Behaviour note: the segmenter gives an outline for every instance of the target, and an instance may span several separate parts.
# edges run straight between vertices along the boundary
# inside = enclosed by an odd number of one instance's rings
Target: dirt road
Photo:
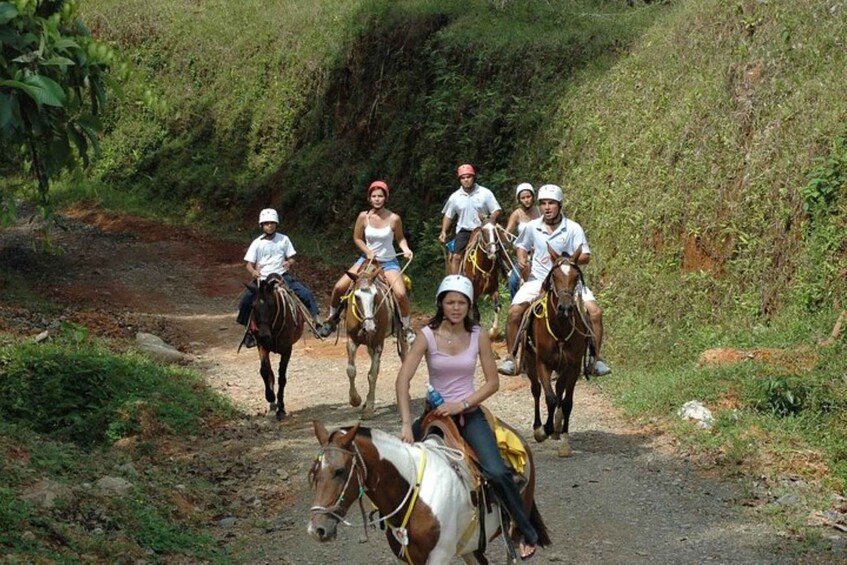
[[[265,404],[254,350],[235,353],[241,330],[234,322],[235,303],[246,274],[241,260],[246,245],[226,243],[130,218],[117,218],[79,208],[64,220],[67,229],[56,234],[54,242],[66,251],[60,256],[35,255],[13,244],[27,232],[10,230],[4,234],[4,261],[29,274],[51,299],[63,305],[62,318],[88,325],[101,334],[130,338],[138,329],[153,331],[192,356],[192,366],[204,374],[211,386],[230,399],[245,415],[207,437],[194,438],[190,445],[174,446],[175,457],[183,458],[190,473],[205,475],[216,485],[215,499],[189,510],[205,520],[236,563],[393,563],[382,532],[371,530],[369,543],[360,543],[362,528],[342,528],[338,541],[322,545],[307,537],[305,525],[311,500],[305,473],[318,448],[310,422],[318,418],[331,428],[356,422],[359,410],[348,406],[344,340],[320,342],[311,337],[297,344],[290,367],[286,406],[291,416],[281,424],[265,415]],[[640,431],[621,417],[603,394],[602,381],[579,382],[571,432],[575,456],[563,459],[556,455],[556,444],[550,441],[534,446],[539,475],[536,494],[554,543],[536,556],[536,563],[795,563],[788,540],[758,522],[750,510],[743,508],[741,485],[715,479],[674,454],[668,437]],[[525,378],[505,378],[490,407],[530,438],[531,398]],[[396,434],[399,425],[393,402],[393,380],[399,365],[393,348],[384,357],[377,395],[377,415],[367,424]],[[295,274],[315,290],[323,306],[336,273],[318,269],[303,258]],[[504,563],[503,545],[496,542],[487,552],[493,563]],[[424,370],[413,382],[413,397],[423,397]],[[359,352],[359,374],[364,377],[367,361],[364,351]],[[359,390],[364,396],[367,378],[359,378]]]

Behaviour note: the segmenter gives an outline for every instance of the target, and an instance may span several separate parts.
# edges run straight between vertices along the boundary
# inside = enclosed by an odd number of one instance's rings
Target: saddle
[[[468,466],[471,474],[473,490],[478,490],[485,482],[479,466],[479,460],[473,449],[462,437],[451,417],[441,416],[430,410],[424,417],[421,428],[423,438],[427,438],[433,435],[440,437],[446,446],[462,453],[472,464]],[[501,455],[507,468],[512,472],[514,480],[521,486],[528,481],[527,454],[525,445],[521,438],[510,428],[503,424],[487,407],[479,406],[495,436]]]
[[[527,349],[535,350],[535,345],[531,322],[533,317],[541,318],[546,315],[548,306],[548,294],[544,292],[541,296],[532,301],[522,316],[516,336],[514,350],[510,352],[517,361],[518,369],[525,367],[525,357]],[[590,318],[581,299],[577,301],[578,314],[589,327],[589,334],[587,340],[587,351],[584,356],[583,367],[583,373],[588,380],[590,373],[590,368],[596,353],[593,334],[590,330]],[[549,331],[549,322],[547,326]]]

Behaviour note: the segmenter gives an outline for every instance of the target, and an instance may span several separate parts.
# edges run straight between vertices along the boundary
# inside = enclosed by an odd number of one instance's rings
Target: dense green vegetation
[[[680,404],[697,397],[716,411],[716,426],[706,433],[687,425],[668,425],[731,472],[792,473],[829,479],[825,486],[840,489],[847,480],[845,425],[847,354],[844,335],[821,347],[842,309],[847,291],[847,50],[847,9],[833,2],[736,0],[682,1],[628,7],[624,0],[487,2],[482,0],[311,0],[174,2],[162,0],[89,0],[82,11],[96,39],[116,44],[139,68],[164,104],[150,108],[124,99],[106,119],[107,134],[92,182],[68,181],[64,198],[96,197],[105,206],[132,208],[238,229],[254,225],[257,209],[274,204],[307,250],[312,236],[337,235],[337,247],[320,251],[349,261],[349,233],[368,181],[383,176],[393,185],[390,206],[403,215],[417,256],[413,265],[417,296],[426,310],[442,252],[435,241],[441,205],[454,184],[455,165],[469,160],[481,169],[479,180],[511,208],[514,184],[556,182],[565,186],[567,213],[586,227],[594,258],[586,274],[607,313],[607,355],[616,372],[602,383],[634,417],[672,422]],[[757,360],[723,368],[697,364],[700,353],[714,347],[779,348],[807,362],[773,364]]]
[[[135,354],[114,354],[102,343],[89,337],[85,328],[67,324],[51,344],[3,342],[0,348],[0,450],[4,455],[0,460],[0,551],[14,562],[78,562],[91,552],[103,559],[141,559],[153,554],[182,554],[208,560],[214,553],[211,538],[196,525],[178,518],[171,495],[176,464],[164,460],[156,447],[165,437],[198,433],[203,422],[229,417],[234,413],[224,400],[210,391],[199,376],[183,370],[167,369]],[[105,476],[127,476],[128,465],[131,491],[123,496],[105,496],[90,485]],[[20,495],[50,480],[58,498],[55,504],[44,506],[32,501],[21,502]],[[188,497],[209,488],[196,478],[181,476]],[[138,443],[135,455],[108,447],[129,437]],[[131,462],[146,460],[143,475],[136,472]],[[103,542],[102,533],[108,533],[108,544]]]

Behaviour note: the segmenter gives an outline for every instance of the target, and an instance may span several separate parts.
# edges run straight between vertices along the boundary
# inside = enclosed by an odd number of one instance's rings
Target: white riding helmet
[[[561,204],[563,201],[563,191],[558,185],[550,184],[545,184],[539,188],[537,195],[538,200],[548,199],[557,201]]]
[[[279,223],[279,218],[276,210],[269,208],[261,210],[259,217],[259,224],[270,222]]]
[[[533,186],[529,183],[524,182],[517,185],[515,195],[517,200],[519,200],[521,192],[526,191],[531,192],[535,197],[535,190]]]
[[[439,286],[437,293],[437,301],[442,295],[442,294],[450,291],[454,291],[465,295],[472,304],[473,300],[473,285],[470,279],[462,275],[447,275],[442,281]]]

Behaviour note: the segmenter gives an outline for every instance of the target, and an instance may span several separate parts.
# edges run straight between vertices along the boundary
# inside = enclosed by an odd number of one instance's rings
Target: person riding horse
[[[507,358],[497,367],[500,374],[515,375],[519,373],[514,357],[519,328],[527,308],[542,293],[542,285],[552,266],[550,247],[555,253],[571,255],[582,245],[582,252],[579,257],[579,264],[588,264],[591,258],[587,240],[582,227],[562,214],[563,192],[559,185],[547,184],[538,189],[538,201],[543,216],[530,222],[515,243],[518,257],[518,265],[527,281],[519,289],[510,306],[507,325]],[[594,343],[594,360],[589,372],[601,377],[612,371],[600,357],[603,335],[602,311],[588,286],[580,285],[580,292],[590,320]],[[527,260],[529,253],[533,253],[531,270]]]
[[[296,251],[291,241],[286,235],[277,232],[279,217],[275,209],[267,208],[260,211],[259,223],[264,233],[251,243],[244,257],[245,267],[253,279],[241,297],[238,308],[237,323],[247,327],[258,281],[266,280],[272,274],[280,275],[283,281],[306,306],[313,317],[315,326],[319,325],[319,308],[312,291],[293,276],[289,272],[295,261]],[[248,348],[256,345],[255,338],[251,332],[246,332],[243,342]]]
[[[525,559],[533,555],[539,542],[539,534],[531,522],[523,505],[518,488],[502,458],[493,432],[479,405],[499,389],[499,381],[490,340],[470,315],[474,287],[469,279],[461,275],[447,275],[437,290],[437,313],[421,331],[398,372],[396,383],[397,402],[402,422],[401,439],[408,444],[419,438],[422,417],[413,423],[411,415],[409,386],[422,358],[426,356],[430,385],[440,392],[445,402],[436,407],[430,406],[439,415],[452,417],[462,437],[475,451],[484,475],[509,511],[523,537],[520,547],[520,556]],[[486,380],[480,388],[474,389],[474,374],[478,357]]]
[[[476,171],[471,164],[464,164],[458,167],[457,173],[461,186],[448,199],[442,211],[443,215],[441,230],[438,239],[443,244],[447,243],[447,233],[453,220],[457,218],[456,227],[455,246],[451,249],[450,262],[448,268],[449,274],[455,274],[460,272],[462,259],[470,238],[471,233],[482,225],[482,217],[490,217],[495,223],[501,214],[501,208],[495,197],[491,191],[475,182]]]
[[[367,197],[371,208],[360,213],[356,221],[353,232],[353,241],[363,255],[348,270],[356,274],[365,263],[378,263],[399,307],[403,338],[409,343],[414,340],[414,332],[410,327],[410,304],[400,266],[393,243],[397,242],[405,259],[410,261],[414,256],[404,235],[402,220],[399,215],[384,207],[390,192],[388,184],[380,179],[371,183],[367,190]],[[319,328],[318,333],[321,337],[327,337],[334,331],[338,323],[343,309],[341,301],[351,287],[352,279],[345,274],[335,283],[332,293],[328,320]]]
[[[530,183],[524,182],[517,185],[515,195],[519,205],[510,215],[506,226],[505,231],[516,238],[520,236],[525,230],[526,226],[532,221],[540,217],[540,211],[535,201],[535,189]],[[510,300],[513,300],[523,280],[516,261],[510,272],[508,280],[508,287],[510,294]]]

